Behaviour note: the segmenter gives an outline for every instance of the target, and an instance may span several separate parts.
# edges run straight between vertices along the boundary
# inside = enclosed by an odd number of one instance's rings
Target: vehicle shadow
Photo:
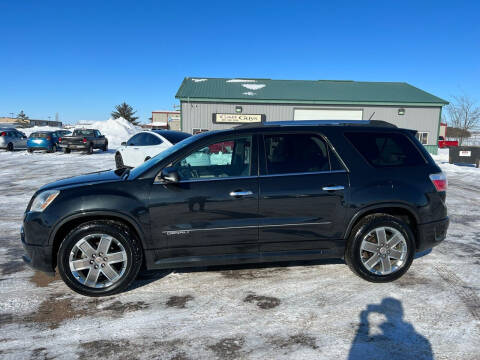
[[[427,338],[415,331],[414,327],[403,319],[404,312],[402,304],[399,300],[388,297],[383,299],[380,304],[369,304],[366,309],[360,313],[360,321],[357,332],[351,347],[348,360],[379,359],[394,360],[401,359],[430,360],[434,359],[431,345]],[[374,327],[381,330],[381,333],[376,332],[374,333],[368,316],[372,314],[377,314],[384,315],[387,320]]]
[[[335,264],[345,264],[345,261],[341,259],[322,259],[318,260],[312,260],[292,261],[276,262],[256,264],[217,265],[213,266],[196,267],[175,269],[141,271],[138,277],[126,291],[131,291],[135,289],[140,288],[165,277],[173,273],[184,273],[207,272],[245,271],[250,270],[252,271],[273,268],[285,268],[293,266],[302,266],[306,267],[311,266]]]

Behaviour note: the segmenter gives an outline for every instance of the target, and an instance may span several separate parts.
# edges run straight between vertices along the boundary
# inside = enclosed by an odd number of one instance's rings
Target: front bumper
[[[53,268],[52,253],[52,246],[33,245],[26,242],[24,229],[22,226],[21,233],[21,237],[22,245],[24,249],[25,253],[22,257],[22,260],[30,267],[36,270],[39,270],[53,276],[55,272]]]
[[[446,238],[447,231],[449,224],[449,218],[447,218],[437,221],[424,224],[419,224],[417,231],[417,253],[425,250],[430,249],[439,244]]]

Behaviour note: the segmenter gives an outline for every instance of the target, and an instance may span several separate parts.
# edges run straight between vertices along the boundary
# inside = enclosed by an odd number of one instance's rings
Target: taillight
[[[435,173],[437,174],[433,174],[429,175],[429,177],[438,192],[446,191],[448,186],[447,176],[443,173]]]
[[[1,136],[6,136],[6,132],[2,132],[0,135]]]
[[[51,137],[49,136],[48,135],[47,140],[51,140]]]
[[[62,138],[60,136],[59,141],[60,142],[62,142]]]
[[[86,143],[87,141],[87,139],[85,138],[83,138],[83,143]]]

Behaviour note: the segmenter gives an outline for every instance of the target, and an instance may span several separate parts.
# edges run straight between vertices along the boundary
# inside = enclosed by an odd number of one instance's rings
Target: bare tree
[[[458,136],[459,145],[461,146],[463,141],[468,135],[470,131],[480,125],[480,108],[473,99],[466,95],[454,96],[453,99],[447,107],[447,111],[449,115],[449,124],[451,127],[459,129]]]

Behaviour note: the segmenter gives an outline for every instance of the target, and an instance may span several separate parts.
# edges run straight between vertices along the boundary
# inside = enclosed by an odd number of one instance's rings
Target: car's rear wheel
[[[63,147],[63,151],[65,154],[69,154],[71,151],[71,149],[65,147],[64,149]]]
[[[52,146],[48,152],[55,153],[57,150],[57,148],[55,144],[53,145]]]
[[[14,147],[13,143],[8,143],[7,146],[7,151],[14,151]]]
[[[93,144],[90,144],[87,150],[87,154],[89,154],[89,155],[93,153]]]
[[[30,153],[33,153],[33,149],[30,148],[26,150]]]
[[[408,269],[412,263],[415,251],[415,245],[414,236],[409,226],[398,218],[387,214],[375,214],[367,216],[358,223],[353,229],[350,236],[345,253],[345,260],[353,272],[366,280],[373,282],[387,282],[395,280],[402,276]]]
[[[117,152],[115,155],[115,161],[117,170],[118,169],[124,169],[125,167],[124,162],[123,164],[123,159],[121,154]]]
[[[108,142],[106,142],[104,146],[103,145],[102,149],[104,152],[108,151]]]
[[[59,272],[65,283],[73,290],[83,295],[90,296],[106,296],[124,291],[134,280],[137,276],[142,264],[142,252],[139,241],[131,231],[124,225],[113,221],[92,221],[80,225],[71,231],[61,244],[57,257]]]

